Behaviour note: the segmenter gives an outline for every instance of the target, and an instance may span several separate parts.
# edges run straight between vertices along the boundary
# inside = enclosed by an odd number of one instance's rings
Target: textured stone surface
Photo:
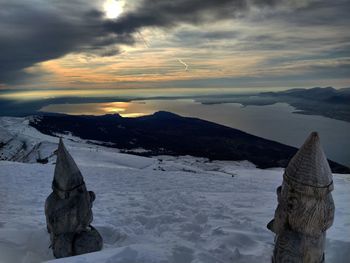
[[[313,131],[299,150],[294,156],[289,163],[285,171],[285,175],[288,179],[293,180],[303,185],[308,185],[314,187],[326,187],[332,183],[332,174],[327,159],[321,146],[320,139],[317,133]]]
[[[102,249],[103,243],[102,238],[95,228],[90,226],[93,220],[92,209],[92,204],[95,199],[95,193],[87,191],[82,175],[79,169],[71,156],[66,149],[61,139],[57,153],[57,160],[55,170],[54,179],[52,185],[53,192],[48,197],[45,204],[45,211],[48,231],[50,234],[53,252],[55,257],[59,258],[97,251]]]
[[[80,171],[72,157],[67,150],[64,145],[61,138],[60,140],[57,152],[57,158],[54,175],[54,182],[55,186],[60,190],[64,191],[68,191],[80,185],[84,184],[83,176]]]
[[[273,262],[278,263],[287,262],[310,263],[319,263],[324,262],[324,255],[326,231],[333,223],[335,207],[331,193],[333,189],[333,183],[332,174],[326,158],[321,146],[318,134],[314,132],[309,137],[304,144],[290,162],[284,173],[282,186],[277,188],[278,205],[276,209],[274,219],[266,226],[276,234],[276,240],[273,258]]]

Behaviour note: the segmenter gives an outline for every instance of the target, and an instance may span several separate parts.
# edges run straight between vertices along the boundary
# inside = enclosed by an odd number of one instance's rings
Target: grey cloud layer
[[[129,43],[133,41],[130,37],[121,35],[111,35],[106,29],[102,21],[102,14],[96,10],[94,6],[90,6],[81,1],[26,1],[14,0],[8,1],[0,0],[0,32],[1,36],[0,41],[0,82],[14,82],[24,74],[21,70],[34,64],[63,56],[68,53],[86,50],[94,51],[111,44],[117,42],[121,43],[125,42]]]
[[[104,20],[103,15],[98,9],[97,5],[91,5],[93,1],[71,0],[52,0],[48,1],[40,0],[0,0],[0,83],[13,82],[25,76],[23,69],[40,62],[60,57],[68,53],[85,51],[94,52],[98,55],[105,56],[117,54],[117,50],[108,48],[111,44],[126,43],[131,45],[134,41],[132,34],[141,28],[150,26],[159,27],[166,27],[173,26],[179,23],[199,23],[207,20],[232,18],[238,13],[246,10],[251,3],[258,6],[273,5],[275,1],[271,0],[221,0],[217,1],[207,0],[145,0],[139,3],[136,9],[125,14],[116,21],[110,21]]]
[[[277,0],[205,0],[143,0],[135,10],[128,13],[119,18],[117,21],[112,21],[108,23],[108,28],[113,31],[118,33],[125,32],[129,33],[139,29],[139,28],[152,26],[157,27],[167,27],[176,25],[180,23],[191,23],[195,24],[217,20],[233,18],[245,12],[252,6],[260,7],[273,6],[279,1]]]
[[[346,15],[350,5],[349,0],[337,0],[333,1],[315,0],[300,1],[296,0],[141,0],[135,4],[134,8],[125,13],[116,20],[106,20],[100,10],[103,0],[0,0],[0,83],[12,83],[27,76],[22,70],[37,63],[57,58],[73,52],[85,52],[99,56],[108,56],[117,54],[119,50],[112,45],[124,43],[131,44],[135,42],[133,34],[144,27],[157,27],[166,28],[175,27],[182,24],[197,24],[208,23],[245,16],[252,7],[265,10],[273,10],[283,8],[288,11],[269,13],[269,19],[276,24],[294,24],[303,27],[311,25],[334,25],[339,27],[349,25],[350,16]],[[266,36],[262,36],[265,32],[258,32],[258,35],[245,37],[245,32],[235,31],[219,28],[214,32],[188,32],[180,32],[176,37],[180,39],[179,44],[183,40],[197,44],[192,38],[200,38],[222,40],[241,37],[241,50],[266,49],[281,49],[289,48],[292,44],[298,47],[297,39],[286,39],[268,35],[270,29],[266,27]],[[260,25],[262,17],[256,16],[251,19],[252,26]],[[347,47],[340,46],[337,53],[348,54]],[[303,46],[304,37],[300,37],[300,46]],[[341,72],[348,73],[348,67]],[[336,50],[329,56],[335,56]]]

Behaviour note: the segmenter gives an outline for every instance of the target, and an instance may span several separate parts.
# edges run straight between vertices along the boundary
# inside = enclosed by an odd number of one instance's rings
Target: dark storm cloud
[[[127,34],[114,35],[109,33],[104,26],[101,13],[96,10],[94,6],[89,6],[81,1],[38,1],[22,1],[16,0],[8,1],[0,0],[0,70],[0,83],[7,82],[15,82],[28,75],[21,70],[37,63],[60,57],[68,53],[75,52],[80,52],[85,50],[99,53],[100,49],[115,43],[132,43],[133,39]]]
[[[276,23],[300,23],[300,26],[329,23],[343,25],[348,23],[349,18],[347,11],[350,4],[348,0],[325,1],[311,0],[300,8],[287,4],[298,1],[280,0],[142,0],[130,11],[123,13],[117,20],[106,20],[100,10],[103,0],[92,1],[88,0],[0,0],[0,83],[12,83],[31,76],[22,70],[41,62],[61,57],[69,53],[82,52],[97,56],[110,56],[118,54],[119,50],[113,45],[122,43],[130,45],[135,42],[133,34],[146,27],[154,27],[169,28],[184,24],[198,24],[209,23],[244,16],[253,6],[267,10],[283,5],[290,9],[297,8],[298,12],[291,12],[289,16],[282,12],[270,15],[276,18]],[[243,50],[256,49],[283,49],[286,45],[290,46],[291,41],[273,39],[269,36],[256,37],[256,39],[242,39]],[[234,32],[226,28],[221,28],[215,32],[198,32],[192,38],[209,39],[243,38],[245,32]],[[180,32],[176,36],[180,41],[191,42],[191,36]],[[251,21],[258,24],[260,19],[257,15],[257,21]],[[304,45],[303,38],[299,45]]]
[[[309,4],[302,8],[297,9],[294,16],[290,16],[288,20],[291,23],[297,24],[301,26],[305,25],[312,26],[323,25],[342,26],[349,26],[350,18],[349,14],[350,6],[350,0],[336,0],[334,1],[311,1]]]
[[[279,0],[217,0],[219,1],[208,0],[143,0],[135,10],[125,14],[116,21],[110,21],[107,25],[110,30],[119,33],[132,33],[143,27],[171,27],[181,23],[199,24],[203,22],[208,22],[218,20],[233,18],[244,14],[249,8],[251,6],[263,7],[275,5]]]
[[[232,18],[247,10],[250,4],[258,6],[269,6],[275,4],[275,0],[221,0],[217,1],[209,0],[145,0],[140,2],[136,9],[125,14],[117,20],[113,21],[104,20],[103,15],[98,11],[97,6],[93,6],[90,1],[75,0],[71,1],[55,0],[48,1],[40,0],[0,0],[0,83],[13,82],[26,76],[24,69],[37,63],[60,57],[68,53],[86,51],[104,56],[117,54],[117,50],[108,49],[109,45],[120,43],[132,44],[134,40],[131,34],[144,27],[169,27],[181,23],[199,23],[212,20]]]

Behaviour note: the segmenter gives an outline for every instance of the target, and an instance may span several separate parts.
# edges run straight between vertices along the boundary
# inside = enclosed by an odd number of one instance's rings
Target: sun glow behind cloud
[[[103,7],[106,17],[110,19],[115,19],[119,17],[123,12],[124,7],[124,3],[120,0],[108,0],[104,3]]]

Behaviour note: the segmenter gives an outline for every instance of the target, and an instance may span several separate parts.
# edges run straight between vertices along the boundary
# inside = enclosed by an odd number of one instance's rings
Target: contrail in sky
[[[176,59],[180,62],[178,63],[180,63],[185,66],[185,71],[188,71],[188,66],[189,68],[188,64],[187,64],[179,58]]]
[[[148,42],[147,40],[146,42],[146,40],[143,36],[141,32],[138,30],[137,31],[137,32],[139,36],[143,42],[146,47],[149,48],[150,48],[150,46]]]
[[[138,30],[135,32],[137,32],[140,38],[143,42],[145,46],[149,49],[150,48],[150,44],[149,43],[144,37],[142,33]],[[183,59],[177,58],[176,58],[178,62],[185,66],[185,71],[188,71],[189,66],[187,66],[189,65],[182,60]]]

